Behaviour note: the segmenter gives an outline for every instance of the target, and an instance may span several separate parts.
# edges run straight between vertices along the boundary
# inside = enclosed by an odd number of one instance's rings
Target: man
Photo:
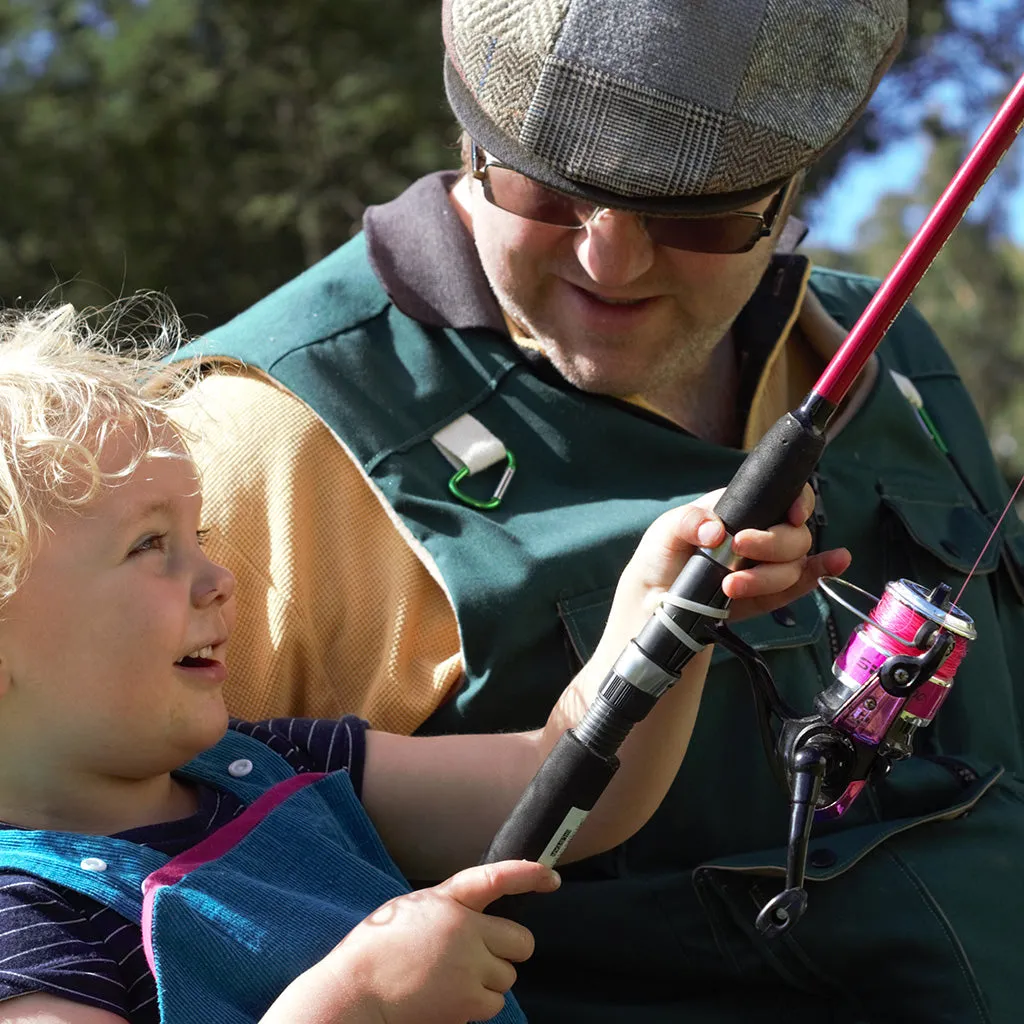
[[[599,636],[616,575],[644,526],[664,507],[726,483],[762,432],[802,398],[873,292],[872,281],[810,268],[782,231],[801,173],[857,116],[901,43],[907,12],[903,0],[718,0],[452,0],[443,9],[448,97],[465,133],[465,173],[427,176],[390,204],[367,211],[362,235],[188,351],[236,369],[202,381],[190,425],[201,431],[212,552],[240,576],[240,630],[231,668],[233,709],[244,715],[362,713],[381,728],[435,732],[512,729],[534,725]],[[990,547],[962,598],[980,633],[935,724],[916,738],[919,755],[875,781],[840,822],[817,827],[809,858],[809,911],[791,933],[770,943],[753,928],[758,909],[782,888],[788,809],[763,754],[743,664],[718,649],[688,754],[668,798],[644,831],[614,852],[567,870],[561,893],[516,908],[537,937],[537,953],[516,989],[533,1022],[804,1021],[1009,1021],[1017,1011],[1011,979],[1024,892],[1015,864],[1024,834],[1020,789],[995,766],[1020,772],[1023,532],[1015,519]],[[896,578],[960,586],[1006,498],[979,422],[949,361],[924,321],[904,311],[843,409],[816,475],[819,556],[808,572],[842,571],[846,558],[824,546],[844,544],[855,554],[849,579],[876,595]],[[814,593],[736,629],[765,656],[788,703],[807,714],[856,618]],[[928,434],[904,392],[923,402],[940,436]]]

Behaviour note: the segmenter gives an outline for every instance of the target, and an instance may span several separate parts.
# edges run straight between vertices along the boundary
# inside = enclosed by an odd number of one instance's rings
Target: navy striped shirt
[[[112,1012],[135,1024],[159,1024],[156,987],[145,958],[140,927],[100,903],[64,887],[18,872],[0,870],[0,1001],[40,991]],[[229,727],[262,741],[285,758],[297,772],[348,770],[357,795],[361,792],[366,723],[351,715],[339,720],[281,718],[253,724],[232,720]],[[116,836],[175,857],[196,844],[245,809],[235,796],[206,785],[198,785],[199,810],[186,819],[123,831]],[[0,822],[0,829],[13,827]]]

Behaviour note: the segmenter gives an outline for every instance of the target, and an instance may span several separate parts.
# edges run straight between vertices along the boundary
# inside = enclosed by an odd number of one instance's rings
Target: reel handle
[[[796,752],[792,764],[793,775],[787,855],[786,888],[763,907],[755,922],[756,929],[767,938],[772,939],[788,931],[802,916],[806,908],[808,899],[804,886],[809,839],[814,819],[814,812],[828,766],[827,752],[811,740]]]

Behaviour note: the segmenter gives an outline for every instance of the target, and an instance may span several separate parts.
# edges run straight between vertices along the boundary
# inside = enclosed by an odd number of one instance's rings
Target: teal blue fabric
[[[288,797],[227,853],[157,891],[153,909],[153,946],[162,1024],[250,1024],[259,1020],[276,997],[299,974],[323,958],[360,920],[387,900],[409,891],[357,799],[346,771],[329,774]],[[79,891],[110,906],[134,923],[140,923],[143,879],[169,862],[166,856],[132,843],[106,837],[12,830],[0,832],[0,866],[19,869]],[[295,774],[285,760],[257,740],[231,731],[218,745],[183,768],[182,775],[231,791],[247,804]],[[524,1019],[511,995],[494,1024],[514,1024]],[[240,779],[228,774],[228,765],[242,757],[253,762],[254,771]],[[82,870],[84,857],[99,857],[108,863],[104,872]]]
[[[513,911],[536,932],[537,954],[522,968],[517,993],[534,1022],[804,1021],[1016,1021],[1013,975],[1000,979],[1024,921],[1024,884],[1017,868],[1024,828],[1021,799],[1024,626],[1024,527],[1010,514],[960,602],[976,620],[979,636],[960,669],[956,686],[933,726],[917,735],[918,756],[872,784],[843,821],[816,828],[817,856],[838,868],[811,868],[811,907],[790,941],[767,947],[751,931],[758,908],[779,889],[788,807],[764,760],[744,669],[730,654],[717,650],[696,728],[682,768],[660,810],[637,836],[610,853],[568,868],[559,894],[515,901]],[[460,692],[424,725],[424,733],[536,727],[600,635],[616,579],[643,529],[661,510],[726,483],[744,455],[706,442],[625,403],[579,392],[525,357],[503,333],[425,326],[398,310],[373,275],[361,236],[183,354],[228,355],[262,368],[309,404],[345,443],[440,569],[455,603],[468,672]],[[849,580],[878,595],[893,578],[960,586],[1007,497],[978,418],[954,369],[928,325],[909,307],[900,314],[879,351],[881,372],[865,403],[825,452],[819,468],[821,542],[854,551]],[[787,702],[810,712],[814,696],[831,678],[830,620],[845,639],[857,619],[815,593],[794,604],[791,615],[739,623],[737,631],[764,653]],[[435,431],[469,410],[515,453],[519,467],[499,510],[483,513],[458,503],[446,489],[451,469],[429,440]],[[836,320],[852,325],[878,282],[816,269],[810,285]],[[952,451],[951,461],[926,434],[887,371],[910,376]],[[936,756],[968,760],[978,778],[967,787]],[[921,951],[905,958],[889,935],[915,937]],[[489,495],[493,479],[469,481]]]

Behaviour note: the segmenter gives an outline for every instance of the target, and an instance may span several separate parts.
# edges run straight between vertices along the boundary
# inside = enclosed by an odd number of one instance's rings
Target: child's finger
[[[800,495],[790,507],[787,517],[788,522],[795,526],[803,524],[810,516],[813,511],[815,503],[815,496],[813,490],[809,484],[805,484]]]
[[[648,529],[641,546],[656,545],[675,550],[688,550],[694,547],[718,544],[724,537],[726,528],[711,510],[702,503],[692,503],[671,509],[659,517]]]
[[[502,896],[532,892],[553,892],[560,883],[560,877],[550,868],[532,861],[503,861],[496,863],[476,866],[459,872],[441,884],[436,888],[471,910],[482,912],[493,901]]]
[[[737,620],[755,614],[772,610],[797,599],[814,590],[820,576],[840,575],[847,570],[852,557],[846,548],[838,548],[819,553],[804,560],[802,570],[794,583],[782,590],[766,591],[761,588],[765,578],[751,586],[744,575],[754,570],[744,570],[729,577],[723,582],[723,589],[731,598],[742,599],[753,598],[733,607],[733,619]],[[775,579],[777,585],[781,580]]]
[[[501,954],[494,951],[487,942],[488,948],[495,955],[482,967],[480,981],[483,987],[492,992],[503,994],[513,987],[517,978],[517,971],[508,958]],[[523,960],[528,959],[528,955],[519,959]]]
[[[769,595],[779,595],[795,586],[801,578],[804,566],[802,561],[790,561],[782,563],[764,563],[752,569],[745,569],[732,573],[724,579],[722,586],[723,592],[732,599],[757,597]]]
[[[528,960],[533,954],[535,946],[534,938],[530,930],[521,924],[505,918],[493,916],[485,916],[481,928],[482,939],[490,953],[503,960],[516,963]],[[486,986],[495,990],[500,990],[492,985]]]

